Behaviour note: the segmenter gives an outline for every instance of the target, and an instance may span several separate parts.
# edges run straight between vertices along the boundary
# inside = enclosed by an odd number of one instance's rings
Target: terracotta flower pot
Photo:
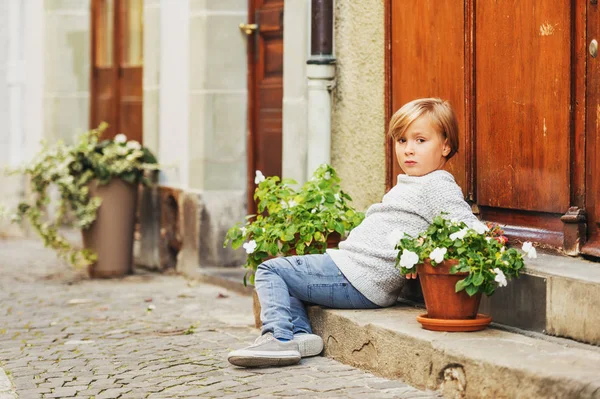
[[[89,185],[90,195],[102,198],[102,203],[98,211],[96,221],[87,229],[82,231],[84,247],[95,251],[98,256],[98,260],[87,268],[91,278],[105,278],[120,277],[132,273],[134,231],[137,203],[137,185],[127,183],[115,177],[108,185],[98,185],[95,180]]]
[[[468,276],[468,273],[462,273],[450,274],[450,268],[458,263],[458,260],[447,260],[434,267],[428,261],[422,264],[417,265],[417,271],[420,281],[427,310],[427,314],[429,318],[438,319],[456,319],[460,320],[476,318],[481,298],[481,292],[471,297],[464,290],[456,294],[455,286],[458,281]]]

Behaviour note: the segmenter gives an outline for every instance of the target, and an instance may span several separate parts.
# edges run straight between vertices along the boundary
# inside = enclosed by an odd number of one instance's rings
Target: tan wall
[[[357,209],[365,209],[374,202],[379,202],[385,191],[385,164],[384,61],[384,8],[382,0],[364,0],[360,1],[336,1],[335,18],[335,38],[337,65],[337,87],[334,92],[332,123],[332,164],[342,179],[343,189],[351,195]]]

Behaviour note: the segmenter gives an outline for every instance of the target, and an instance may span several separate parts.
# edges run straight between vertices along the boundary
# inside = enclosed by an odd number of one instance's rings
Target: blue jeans
[[[316,255],[295,256],[271,259],[259,265],[255,277],[255,285],[261,306],[262,335],[271,331],[276,338],[293,339],[293,334],[304,333],[313,333],[305,308],[305,303],[320,305],[332,308],[357,309],[372,309],[380,307],[370,301],[354,288],[341,272],[328,254]]]

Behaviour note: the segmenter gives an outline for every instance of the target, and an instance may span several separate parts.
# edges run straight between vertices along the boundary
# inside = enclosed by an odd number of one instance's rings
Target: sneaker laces
[[[271,341],[275,338],[271,332],[267,333],[258,337],[251,346],[252,347],[254,347],[267,342]]]

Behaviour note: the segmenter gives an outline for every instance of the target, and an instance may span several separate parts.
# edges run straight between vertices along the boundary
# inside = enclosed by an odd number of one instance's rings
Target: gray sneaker
[[[308,334],[304,333],[294,335],[293,341],[298,342],[299,351],[302,357],[309,357],[318,355],[322,352],[323,348],[323,341],[321,337],[317,335],[313,334]]]
[[[271,333],[267,333],[257,338],[253,344],[245,348],[230,352],[228,356],[228,360],[231,364],[242,367],[275,366],[283,366],[296,364],[300,361],[301,357],[298,347],[298,343],[294,340],[286,342],[279,341]]]

